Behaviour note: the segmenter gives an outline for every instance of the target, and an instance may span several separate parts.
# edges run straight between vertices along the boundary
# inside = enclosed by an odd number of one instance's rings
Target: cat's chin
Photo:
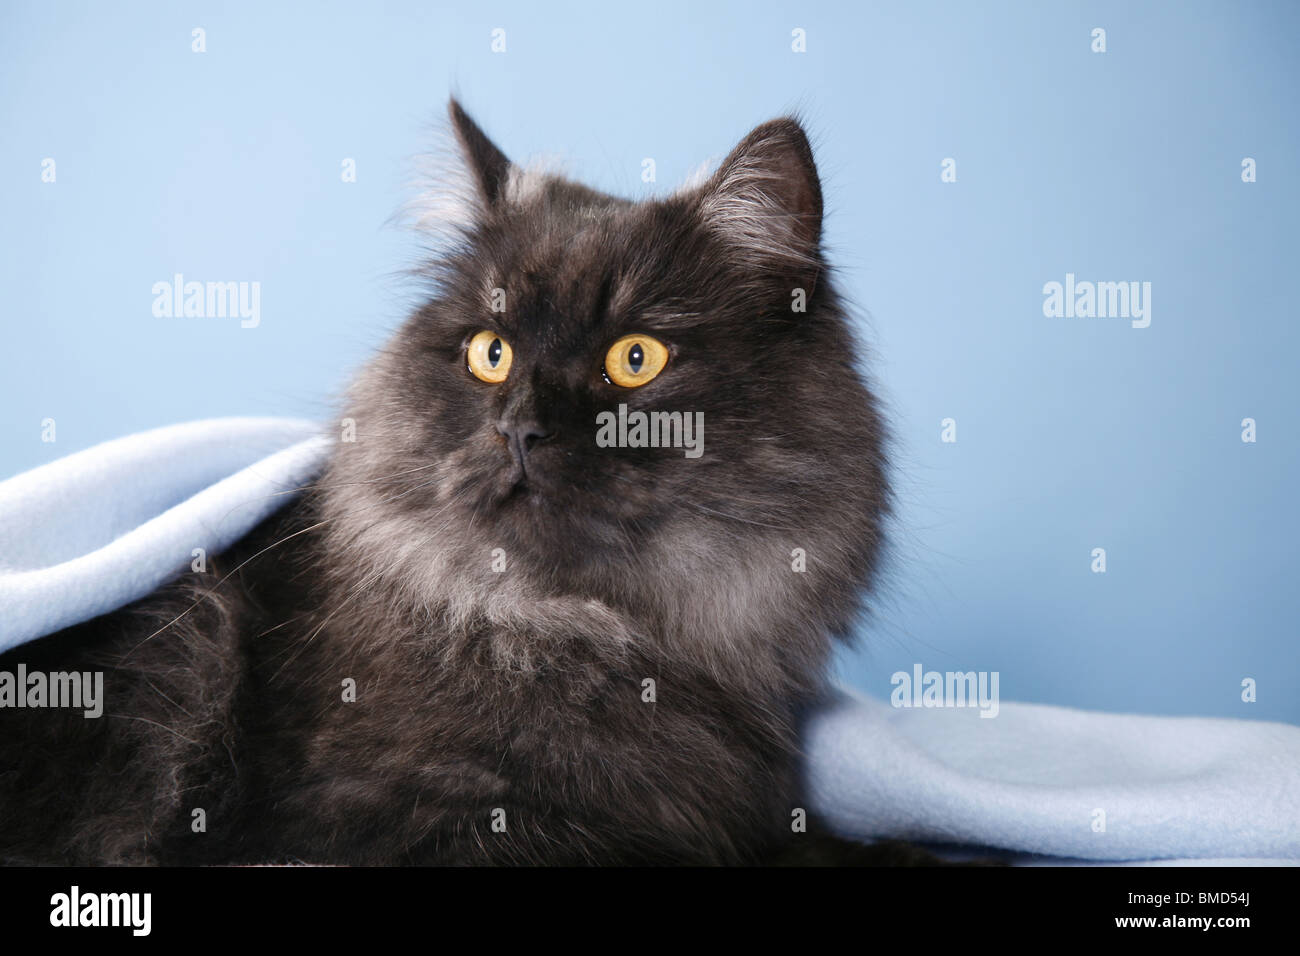
[[[571,489],[553,489],[535,481],[519,481],[505,487],[475,509],[468,526],[480,533],[488,527],[503,547],[527,557],[529,563],[553,576],[563,570],[581,573],[593,563],[606,565],[617,555],[626,553],[630,545],[625,520],[616,513],[610,513],[597,502],[575,500]]]
[[[553,505],[554,493],[548,493],[548,489],[535,478],[531,479],[521,475],[517,470],[500,481],[489,499],[489,506],[500,511],[509,511],[522,507],[541,509]]]
[[[496,504],[500,510],[511,510],[523,508],[539,511],[551,508],[554,504],[552,497],[534,483],[519,481],[508,488],[500,497]]]
[[[562,502],[562,496],[534,480],[521,479],[513,482],[504,482],[482,501],[476,510],[478,519],[494,523],[502,530],[513,533],[534,543],[546,544],[561,536],[572,533],[573,513]]]

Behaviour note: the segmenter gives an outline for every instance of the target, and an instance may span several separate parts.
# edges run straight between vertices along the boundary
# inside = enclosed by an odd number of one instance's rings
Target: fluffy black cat
[[[0,857],[15,863],[453,863],[556,864],[808,862],[814,836],[791,832],[799,794],[799,717],[822,690],[829,651],[856,623],[877,568],[888,501],[881,416],[859,373],[863,352],[851,333],[821,250],[822,194],[809,142],[795,119],[770,121],[748,134],[708,180],[661,199],[633,203],[511,163],[453,101],[450,117],[470,191],[455,240],[428,269],[433,292],[353,385],[344,415],[355,423],[355,442],[338,442],[318,483],[202,573],[189,575],[130,607],[8,652],[0,669],[104,670],[105,716],[46,710],[0,710]],[[606,411],[634,423],[638,412],[680,413],[653,419],[659,447],[597,440]],[[691,437],[701,454],[671,439],[701,420]]]

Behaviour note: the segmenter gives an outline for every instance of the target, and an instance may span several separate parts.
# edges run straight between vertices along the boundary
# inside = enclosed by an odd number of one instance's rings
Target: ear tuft
[[[702,219],[752,260],[768,267],[803,269],[816,266],[819,261],[822,214],[822,193],[811,148],[802,126],[792,118],[782,118],[757,127],[738,144],[701,191],[699,208]]]
[[[508,182],[510,166],[509,160],[465,111],[454,97],[449,100],[449,117],[465,163],[485,205],[491,206],[501,198]]]

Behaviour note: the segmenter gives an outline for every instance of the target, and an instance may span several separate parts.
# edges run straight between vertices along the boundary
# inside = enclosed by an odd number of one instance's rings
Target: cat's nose
[[[532,448],[554,437],[554,431],[545,428],[534,420],[524,419],[524,420],[499,422],[497,426],[498,431],[506,440],[511,449],[521,461]]]

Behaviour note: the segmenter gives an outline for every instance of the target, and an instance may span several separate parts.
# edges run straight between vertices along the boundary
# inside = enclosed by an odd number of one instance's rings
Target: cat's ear
[[[465,111],[456,99],[451,98],[448,107],[450,121],[467,171],[478,192],[478,196],[486,206],[493,206],[503,197],[509,183],[511,164],[507,158]]]
[[[822,225],[822,192],[810,144],[801,125],[793,118],[782,118],[760,125],[741,141],[699,191],[700,215],[707,226],[716,230],[752,262],[764,266],[800,270],[817,267]]]

